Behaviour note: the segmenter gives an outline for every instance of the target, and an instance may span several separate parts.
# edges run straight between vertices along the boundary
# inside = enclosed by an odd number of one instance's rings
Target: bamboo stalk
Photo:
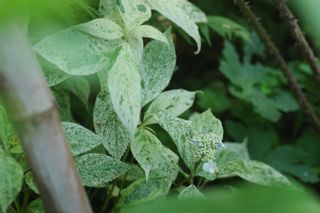
[[[0,92],[4,100],[5,106],[22,143],[28,163],[31,168],[40,191],[41,197],[44,203],[46,212],[87,213],[92,212],[90,205],[83,187],[80,182],[78,173],[75,167],[74,162],[66,142],[64,134],[60,124],[60,120],[53,97],[41,73],[42,71],[35,58],[26,36],[17,23],[7,23],[0,26]]]
[[[320,68],[318,64],[317,59],[314,52],[310,46],[303,33],[299,25],[297,20],[292,12],[287,5],[283,0],[273,0],[278,9],[282,16],[288,26],[291,33],[297,43],[299,48],[306,60],[309,64],[313,72],[315,78],[319,83],[320,81]]]
[[[275,45],[255,14],[251,9],[248,3],[244,0],[236,0],[236,3],[245,17],[246,17],[266,47],[269,52],[274,56],[274,58],[280,69],[286,78],[290,87],[292,91],[296,97],[299,103],[301,110],[303,110],[308,117],[313,123],[318,132],[320,133],[320,120],[306,96],[299,85],[297,80],[288,66],[284,58],[278,49]]]

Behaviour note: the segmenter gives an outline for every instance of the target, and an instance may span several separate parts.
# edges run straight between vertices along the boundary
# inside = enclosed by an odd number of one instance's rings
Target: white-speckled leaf
[[[98,9],[99,14],[103,15],[101,16],[105,16],[107,17],[111,15],[112,16],[117,9],[117,0],[100,0],[99,3],[99,11]]]
[[[143,54],[142,61],[140,65],[140,72],[142,80],[143,96],[143,105],[148,103],[159,95],[168,85],[173,74],[176,63],[176,59],[175,48],[172,38],[170,30],[167,30],[165,34],[169,43],[169,45],[163,43],[159,41],[153,41],[148,44],[144,49]]]
[[[71,111],[70,96],[70,92],[64,89],[61,89],[60,85],[57,85],[57,87],[53,87],[52,90],[52,91],[54,95],[57,107],[62,121],[71,121],[73,120]]]
[[[1,105],[1,101],[0,104],[0,145],[2,142],[3,148],[5,151],[9,150],[13,144],[12,142],[16,140],[17,138],[14,130],[12,126],[4,106]]]
[[[195,199],[204,198],[203,194],[202,194],[196,186],[192,184],[192,185],[189,186],[185,188],[179,193],[178,198],[183,199]]]
[[[157,119],[161,127],[165,130],[166,130],[173,140],[177,148],[180,155],[184,161],[186,165],[191,169],[192,171],[197,160],[194,157],[194,149],[195,147],[191,145],[192,133],[192,125],[191,121],[184,120],[179,118],[173,117],[164,112],[161,112],[157,117]]]
[[[112,66],[122,41],[120,40],[115,40],[109,41],[97,38],[74,29],[70,28],[69,29],[63,30],[45,38],[33,47],[35,51],[48,61],[56,66],[61,70],[71,75],[88,75],[93,74],[103,69],[110,69]]]
[[[149,25],[142,25],[137,27],[133,30],[133,34],[136,34],[134,35],[146,38],[149,38],[160,41],[166,44],[168,44],[168,41],[165,35],[157,29],[156,28]]]
[[[102,138],[97,135],[91,131],[75,123],[69,122],[62,122],[62,125],[67,138],[67,141],[70,147],[71,151],[73,155],[77,155],[82,154],[88,151],[89,151],[97,146],[102,143]]]
[[[79,30],[95,37],[108,40],[120,39],[123,35],[123,30],[118,24],[111,20],[107,18],[100,18],[75,26],[75,29]]]
[[[4,153],[0,153],[0,209],[2,212],[6,212],[6,210],[11,203],[12,202],[13,202],[20,191],[22,186],[23,176],[23,171],[20,165],[16,160],[9,156]]]
[[[123,22],[129,32],[133,29],[141,25],[145,22],[151,18],[151,10],[147,4],[145,4],[143,0],[121,0],[121,6],[120,10]]]
[[[93,112],[93,120],[95,129],[98,135],[100,135],[103,139],[102,143],[108,151],[110,155],[118,159],[122,157],[125,152],[127,147],[132,140],[133,142],[133,138],[127,129],[124,125],[119,119],[112,105],[111,101],[110,96],[104,93],[100,93],[97,98]]]
[[[122,122],[127,128],[131,135],[134,135],[137,125],[140,119],[141,101],[141,86],[140,75],[137,66],[135,62],[130,48],[128,44],[124,44],[115,63],[113,67],[108,74],[108,87],[110,94],[113,106],[119,118]]]
[[[169,149],[163,146],[157,137],[146,129],[140,129],[136,135],[134,142],[131,143],[131,150],[133,155],[138,162],[140,166],[144,169],[147,181],[150,178],[167,178],[173,180],[175,179],[178,173],[178,156]]]
[[[216,135],[217,139],[217,142],[222,142],[223,136],[223,127],[221,121],[215,117],[211,111],[212,110],[208,110],[200,114],[196,114],[191,117],[193,133],[196,134],[212,134]]]
[[[62,71],[56,66],[53,64],[49,62],[39,55],[38,60],[41,65],[44,75],[49,87],[51,87],[59,84],[63,82],[69,78],[71,76]]]
[[[39,194],[39,190],[34,179],[31,171],[29,171],[25,174],[24,178],[25,182],[31,190],[38,194]]]
[[[192,3],[187,0],[171,0],[175,2],[179,5],[179,7],[183,9],[186,14],[196,23],[203,23],[207,22],[207,17],[205,13],[200,9]]]
[[[41,199],[37,199],[35,200],[34,200],[28,205],[27,209],[27,213],[45,213],[43,202],[42,203]]]
[[[129,36],[128,40],[128,44],[129,44],[134,57],[135,61],[136,64],[140,64],[141,60],[142,60],[143,50],[144,46],[143,39],[142,37],[138,35],[133,34]]]
[[[109,156],[101,154],[86,154],[88,155],[83,155],[76,158],[76,162],[80,175],[81,180],[83,185],[93,187],[100,186],[109,182],[113,180],[123,174],[127,172],[131,167],[129,165]]]
[[[188,14],[180,4],[178,1],[174,0],[161,0],[163,1],[155,0],[146,0],[150,5],[152,9],[156,10],[179,26],[196,41],[197,47],[197,53],[200,52],[201,46],[201,39],[198,27],[191,17],[190,18]]]
[[[187,110],[193,105],[195,98],[196,92],[192,92],[180,89],[178,89],[174,90],[166,91],[162,93],[152,102],[147,111],[144,117],[144,122],[145,120],[147,124],[151,124],[155,122],[155,119],[152,119],[152,116],[156,116],[159,112],[164,111],[169,115],[172,116],[178,116],[180,115]]]
[[[144,178],[142,178],[134,182],[126,188],[122,190],[121,196],[118,204],[117,207],[123,207],[137,204],[161,198],[164,198],[168,193],[170,189],[172,184],[171,180],[165,179],[149,179],[148,181]]]
[[[238,176],[246,180],[257,184],[266,185],[289,185],[291,184],[287,178],[279,172],[270,166],[264,163],[256,161],[248,160],[234,160],[226,163],[223,167],[219,168],[219,172],[218,177],[221,178],[227,177]]]

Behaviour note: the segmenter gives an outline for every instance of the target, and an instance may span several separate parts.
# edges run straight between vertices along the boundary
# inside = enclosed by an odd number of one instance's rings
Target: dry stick
[[[60,123],[59,115],[56,109],[53,97],[41,73],[41,69],[34,56],[26,36],[22,31],[20,26],[16,23],[4,25],[0,27],[0,91],[9,115],[16,129],[24,149],[28,163],[31,168],[40,191],[41,197],[44,202],[46,212],[81,213],[91,213],[92,211],[88,200],[84,190],[80,182],[78,173],[75,167],[74,162],[66,142]]]
[[[317,59],[314,52],[310,46],[303,33],[298,23],[298,21],[287,5],[283,0],[274,0],[274,2],[285,21],[289,27],[290,31],[297,43],[300,50],[309,64],[313,71],[316,80],[320,82],[320,68],[317,62]]]
[[[236,3],[239,7],[241,11],[248,20],[252,25],[258,35],[264,43],[268,50],[274,57],[278,65],[283,73],[287,79],[290,87],[293,92],[298,100],[301,108],[311,120],[319,133],[320,133],[320,121],[307,98],[306,97],[298,83],[297,80],[288,66],[285,60],[275,45],[266,31],[263,27],[258,19],[254,13],[251,9],[248,3],[244,0],[236,0]]]

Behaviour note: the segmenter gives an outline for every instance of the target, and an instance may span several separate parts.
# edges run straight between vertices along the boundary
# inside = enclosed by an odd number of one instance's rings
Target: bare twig
[[[9,115],[16,129],[23,146],[28,162],[31,168],[40,191],[41,197],[44,202],[46,212],[87,213],[91,213],[91,208],[84,190],[80,182],[79,177],[65,139],[60,123],[59,115],[56,109],[53,98],[42,76],[40,67],[34,57],[26,36],[22,31],[20,26],[15,23],[1,23],[0,30],[0,91],[7,109]]]
[[[236,3],[245,17],[246,17],[261,39],[264,43],[270,53],[274,56],[275,60],[286,78],[290,87],[292,91],[295,95],[299,102],[300,107],[306,114],[310,119],[320,134],[320,121],[313,108],[307,98],[303,92],[291,70],[288,66],[285,60],[278,49],[275,45],[266,31],[262,25],[259,20],[251,9],[248,3],[244,0],[236,0]]]
[[[273,0],[278,9],[286,23],[289,27],[290,31],[297,43],[300,50],[309,64],[317,81],[320,82],[320,67],[318,64],[317,59],[314,52],[310,46],[303,33],[298,23],[298,21],[287,5],[283,0]]]

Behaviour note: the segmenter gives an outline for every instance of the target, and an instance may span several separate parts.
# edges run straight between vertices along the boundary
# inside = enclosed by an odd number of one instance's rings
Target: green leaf
[[[28,171],[25,175],[25,177],[24,175],[25,182],[31,190],[38,194],[39,194],[39,190],[34,179],[31,171]]]
[[[111,181],[125,173],[131,168],[128,164],[121,162],[121,161],[103,154],[86,154],[76,158],[76,163],[79,170],[81,180],[83,185],[93,187],[102,186],[100,185],[105,184]]]
[[[165,179],[153,179],[145,180],[145,178],[142,178],[134,182],[126,188],[122,190],[121,196],[117,207],[122,207],[134,205],[139,204],[157,199],[162,198],[164,198],[168,193],[170,189],[171,185],[171,180]]]
[[[250,63],[252,55],[252,52],[246,52],[244,63],[241,62],[234,46],[230,42],[225,42],[225,48],[223,52],[224,57],[221,62],[220,69],[225,76],[234,84],[229,89],[230,93],[240,99],[250,102],[253,106],[256,113],[269,120],[275,122],[281,117],[281,112],[295,111],[298,107],[297,103],[291,95],[281,88],[283,84],[283,77],[279,71],[270,67],[264,66],[258,63],[254,64]]]
[[[167,178],[173,180],[175,179],[178,173],[178,156],[169,149],[163,146],[157,137],[147,130],[141,128],[138,132],[133,143],[131,143],[131,150],[133,155],[138,162],[140,166],[144,169],[147,181],[150,178]]]
[[[205,197],[203,195],[195,185],[191,185],[185,188],[179,193],[178,198],[183,199],[191,199],[189,198],[197,199]]]
[[[49,62],[53,64],[66,73],[72,75],[88,75],[93,74],[103,69],[110,69],[114,62],[114,58],[118,51],[122,41],[118,40],[108,41],[91,36],[71,28],[63,30],[45,38],[34,46],[34,50]]]
[[[140,72],[142,80],[143,98],[143,106],[149,102],[159,95],[168,85],[173,74],[174,69],[176,64],[176,60],[175,47],[172,38],[170,30],[167,30],[165,34],[170,45],[163,44],[165,43],[158,41],[153,41],[148,44],[144,49],[142,60],[140,67]]]
[[[108,87],[110,94],[114,110],[115,110],[119,118],[129,131],[131,135],[134,135],[137,125],[140,119],[141,99],[141,85],[140,76],[137,65],[135,63],[132,53],[128,44],[124,44],[115,63],[113,67],[108,74]]]
[[[86,23],[85,23],[75,26],[75,29],[86,33],[95,37],[107,40],[111,40],[120,39],[123,35],[123,30],[118,24],[111,20],[107,18],[98,18]]]
[[[265,162],[282,172],[286,173],[298,178],[303,181],[307,183],[315,183],[319,181],[318,172],[317,174],[316,166],[313,162],[309,160],[313,156],[310,152],[305,150],[301,150],[299,147],[295,147],[290,145],[284,145],[276,148],[269,153],[265,158]],[[315,139],[313,138],[310,140],[312,141]],[[316,147],[312,149],[317,149]]]
[[[9,156],[4,153],[0,153],[0,186],[0,209],[2,212],[6,212],[6,210],[11,203],[13,202],[20,191],[22,186],[23,177],[23,173],[22,169],[20,165],[16,160]]]
[[[303,212],[312,213],[317,213],[320,211],[320,207],[317,196],[314,196],[313,193],[306,193],[305,190],[297,190],[285,187],[272,187],[250,186],[244,186],[235,192],[227,187],[221,190],[211,190],[209,195],[202,199],[166,199],[161,201],[151,202],[147,204],[134,206],[129,208],[124,211],[126,213],[178,213],[193,213],[197,212],[202,213],[210,212],[227,213],[246,213],[250,212],[265,213],[277,212],[280,213],[299,213]]]
[[[224,17],[218,16],[209,16],[208,19],[208,25],[211,29],[219,34],[223,37],[230,39],[234,36],[238,37],[244,40],[244,41],[251,42],[251,39],[249,31],[244,27],[231,20]]]
[[[81,77],[72,77],[63,82],[60,88],[60,89],[64,89],[73,93],[84,105],[88,110],[88,104],[90,93],[90,85],[88,81],[85,78]]]
[[[196,92],[190,92],[185,90],[179,89],[175,90],[166,91],[160,94],[151,104],[146,112],[144,116],[144,121],[148,123],[146,124],[151,124],[155,122],[155,120],[151,118],[153,117],[151,116],[157,116],[158,112],[165,111],[168,115],[173,116],[178,116],[180,115],[187,110],[193,105],[195,98]]]
[[[179,118],[173,117],[164,112],[157,116],[158,121],[161,127],[165,130],[166,130],[173,140],[177,148],[180,155],[190,170],[193,170],[195,164],[197,160],[197,159],[194,158],[195,147],[191,144],[192,134],[192,125],[191,121],[184,120]]]
[[[35,200],[34,200],[28,205],[27,209],[27,213],[45,213],[43,202],[42,203],[41,199],[37,199]]]
[[[12,145],[16,144],[16,142],[18,139],[13,128],[9,119],[6,111],[4,107],[0,104],[0,142],[2,142],[3,147],[5,151],[9,150],[10,149]]]
[[[85,153],[85,152],[89,151],[97,146],[102,143],[102,138],[101,138],[91,131],[75,123],[69,122],[62,122],[62,125],[67,138],[67,141],[70,147],[71,151],[73,155],[77,155]]]
[[[191,15],[187,13],[191,11],[186,11],[184,10],[185,8],[182,1],[180,0],[179,1],[175,0],[164,0],[160,1],[156,0],[146,0],[150,5],[152,9],[153,9],[159,12],[166,17],[172,21],[178,26],[181,28],[196,41],[197,47],[197,51],[195,52],[199,53],[201,48],[201,39],[198,27],[191,17],[188,15]],[[183,1],[186,2],[188,1]]]
[[[93,112],[93,120],[95,129],[98,135],[99,135],[103,138],[102,142],[104,146],[108,151],[110,155],[117,159],[121,158],[125,152],[128,145],[133,139],[125,125],[120,121],[112,105],[111,101],[110,96],[102,92],[98,95]]]

